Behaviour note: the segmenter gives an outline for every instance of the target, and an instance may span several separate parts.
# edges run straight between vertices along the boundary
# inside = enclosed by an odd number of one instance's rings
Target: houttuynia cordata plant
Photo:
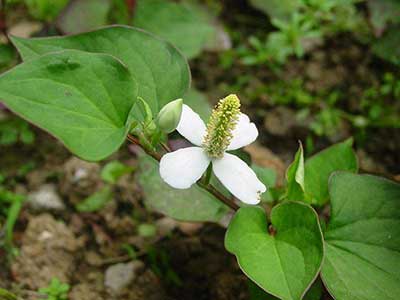
[[[144,31],[129,27],[115,26],[71,36],[28,39],[11,37],[24,62],[0,76],[0,98],[10,110],[58,138],[71,152],[85,160],[98,161],[109,157],[127,140],[143,149],[140,161],[145,167],[140,179],[149,206],[174,218],[190,221],[217,221],[234,210],[225,238],[226,249],[235,255],[242,270],[254,283],[271,295],[284,300],[308,299],[307,292],[320,277],[329,292],[336,300],[397,300],[400,294],[400,184],[379,177],[357,173],[358,168],[351,139],[335,145],[305,160],[301,144],[286,174],[286,184],[271,202],[272,210],[267,214],[262,200],[267,188],[262,175],[262,168],[252,168],[241,158],[239,149],[255,141],[258,135],[257,129],[248,116],[240,112],[240,98],[232,94],[219,101],[206,124],[185,102],[185,95],[190,83],[190,73],[186,60],[172,45]],[[166,139],[175,130],[195,146],[171,150]],[[320,207],[330,204],[330,213],[326,214]]]

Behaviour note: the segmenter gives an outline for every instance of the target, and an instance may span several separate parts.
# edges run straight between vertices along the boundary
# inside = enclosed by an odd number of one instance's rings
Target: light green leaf
[[[172,188],[162,180],[159,174],[159,167],[157,162],[148,156],[141,155],[139,162],[139,182],[143,189],[146,205],[151,208],[157,211],[176,219],[184,221],[212,221],[217,222],[224,216],[227,211],[227,207],[223,205],[209,193],[195,185],[188,189],[182,190]]]
[[[197,5],[185,3],[176,3],[163,0],[147,0],[145,1],[138,1],[135,14],[134,25],[153,33],[171,42],[183,52],[187,58],[192,58],[198,55],[201,51],[214,36],[214,28],[208,22],[208,21],[201,12],[201,8]]]
[[[399,300],[400,289],[400,185],[380,177],[368,175],[359,175],[342,172],[333,174],[330,180],[331,212],[331,218],[325,234],[326,246],[326,256],[322,271],[323,280],[329,291],[337,300]]]
[[[4,74],[0,78],[0,97],[7,106],[16,113],[59,138],[72,152],[86,160],[101,160],[117,150],[124,141],[130,126],[128,116],[137,97],[137,84],[125,66],[112,56],[104,54],[94,54],[72,50],[52,53],[24,63]]]
[[[190,74],[187,62],[183,56],[172,45],[153,36],[145,31],[127,26],[111,26],[94,31],[80,34],[61,37],[54,37],[27,39],[12,37],[12,41],[17,48],[24,60],[29,60],[46,53],[68,49],[74,49],[98,53],[105,53],[110,54],[121,60],[128,68],[135,78],[138,84],[138,96],[142,97],[150,106],[155,116],[163,106],[169,102],[183,97],[190,84]],[[137,119],[143,120],[143,114],[135,109],[133,116]]]
[[[133,168],[122,163],[116,160],[110,162],[105,165],[101,171],[101,179],[108,183],[113,184],[117,183],[120,177],[133,171]]]
[[[318,220],[318,216],[312,208],[306,204],[298,202],[286,202],[274,207],[271,213],[271,221],[276,231],[275,235],[269,234],[266,213],[259,207],[243,207],[236,213],[229,226],[225,239],[225,246],[227,250],[236,255],[239,264],[244,273],[252,280],[269,293],[284,300],[300,300],[315,279],[320,269],[323,257],[323,244],[322,235]]]
[[[99,27],[107,24],[108,20],[108,15],[110,11],[111,5],[110,0],[75,0],[70,2],[60,15],[57,21],[58,26],[63,32],[68,34],[88,31],[93,30]]]
[[[113,194],[112,190],[110,186],[104,186],[103,188],[82,201],[76,205],[76,209],[80,212],[95,212],[102,209],[112,198]]]
[[[340,171],[338,170],[356,172],[358,168],[357,158],[352,148],[353,139],[349,139],[341,143],[336,144],[320,152],[308,159],[305,164],[305,176],[304,180],[305,196],[306,202],[317,205],[324,205],[328,200],[328,180],[330,175],[335,171]]]
[[[300,201],[304,199],[305,181],[304,177],[305,177],[304,157],[303,148],[301,143],[300,143],[298,151],[296,152],[294,160],[287,170],[286,174],[287,184],[286,198],[289,200]]]

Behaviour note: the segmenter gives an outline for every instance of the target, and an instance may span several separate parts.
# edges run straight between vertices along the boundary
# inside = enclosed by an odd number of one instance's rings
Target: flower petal
[[[250,144],[255,141],[258,135],[258,131],[254,123],[251,123],[249,117],[246,115],[242,113],[239,117],[238,123],[233,131],[233,137],[230,144],[227,149],[228,150],[235,150],[241,148]]]
[[[247,204],[256,204],[260,202],[260,195],[266,191],[266,187],[257,177],[254,171],[243,161],[236,156],[231,154],[225,153],[222,159],[213,160],[213,171],[222,184],[237,198]]]
[[[184,104],[182,108],[182,112],[180,121],[176,129],[183,136],[193,144],[199,146],[202,144],[204,137],[206,133],[206,126],[198,114],[193,111],[190,107]]]
[[[160,175],[165,182],[171,186],[178,189],[186,189],[198,181],[206,170],[210,162],[210,160],[201,147],[189,147],[189,148],[185,148],[166,154],[161,158],[160,165]]]

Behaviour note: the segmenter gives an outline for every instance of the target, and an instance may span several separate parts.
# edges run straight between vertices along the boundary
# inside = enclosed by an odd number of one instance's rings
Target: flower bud
[[[157,121],[159,128],[165,133],[170,133],[174,131],[178,125],[180,120],[182,111],[183,101],[182,99],[177,99],[165,105],[158,114]]]

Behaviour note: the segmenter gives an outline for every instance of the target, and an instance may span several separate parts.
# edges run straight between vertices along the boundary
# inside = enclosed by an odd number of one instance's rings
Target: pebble
[[[33,210],[40,211],[62,211],[66,209],[65,205],[63,201],[56,191],[56,186],[52,184],[45,184],[40,187],[37,191],[32,192],[28,194],[28,203]]]
[[[105,275],[104,284],[107,289],[109,289],[112,294],[121,294],[125,288],[133,282],[137,275],[140,270],[144,268],[143,262],[137,260],[132,262],[126,263],[119,263],[111,266],[106,270]]]

